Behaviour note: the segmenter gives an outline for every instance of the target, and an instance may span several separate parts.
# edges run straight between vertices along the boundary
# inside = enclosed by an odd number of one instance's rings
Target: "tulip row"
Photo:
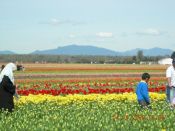
[[[83,95],[92,94],[105,94],[122,93],[127,93],[134,92],[134,89],[132,88],[93,88],[89,87],[85,88],[78,88],[80,89],[74,88],[76,89],[72,88],[67,88],[64,86],[63,88],[57,89],[43,89],[39,90],[34,88],[28,89],[20,89],[18,90],[18,94],[23,95],[35,94],[34,95],[40,94],[45,95],[43,94],[48,94],[56,96],[56,95],[60,95],[77,94],[85,94]],[[165,86],[159,86],[161,87],[153,88],[149,88],[149,91],[152,92],[165,92]]]
[[[92,101],[98,102],[102,103],[108,101],[114,101],[112,100],[119,101],[136,101],[136,94],[134,93],[125,93],[121,94],[96,94],[82,95],[78,94],[72,95],[61,96],[45,95],[31,95],[31,94],[27,96],[21,96],[19,100],[14,102],[16,102],[16,104],[23,104],[31,102],[34,103],[51,102],[55,102],[59,104],[64,104],[75,103],[73,102],[78,103]],[[151,93],[150,94],[150,99],[153,101],[161,100],[165,100],[165,94]]]

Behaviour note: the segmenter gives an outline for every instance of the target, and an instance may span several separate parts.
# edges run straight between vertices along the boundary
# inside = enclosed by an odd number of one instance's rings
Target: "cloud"
[[[52,19],[48,22],[52,25],[56,25],[65,24],[68,22],[66,21],[62,21],[54,18]]]
[[[147,28],[149,29],[146,29],[142,31],[135,33],[138,35],[147,35],[154,36],[158,36],[162,34],[162,32],[156,29],[151,28]]]
[[[113,33],[111,32],[100,32],[96,33],[96,36],[104,38],[109,38],[113,37]]]
[[[80,22],[79,22],[68,20],[61,20],[54,18],[50,19],[49,21],[45,22],[40,22],[40,24],[46,24],[56,26],[65,24],[69,24],[74,26],[78,25],[82,25],[86,23]]]
[[[123,34],[122,32],[120,36],[123,37],[127,37],[129,35],[125,32],[123,32]]]
[[[74,38],[77,37],[73,34],[70,34],[69,36],[70,38]]]

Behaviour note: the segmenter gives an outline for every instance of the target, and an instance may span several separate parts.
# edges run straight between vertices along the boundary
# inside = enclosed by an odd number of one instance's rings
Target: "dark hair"
[[[2,65],[1,67],[1,71],[4,69],[5,65]]]
[[[145,80],[146,78],[150,79],[150,75],[147,73],[143,73],[142,76],[142,80]]]

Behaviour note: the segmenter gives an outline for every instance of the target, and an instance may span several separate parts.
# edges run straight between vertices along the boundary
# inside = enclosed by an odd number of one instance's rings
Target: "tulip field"
[[[86,131],[98,131],[134,130],[132,131],[141,130],[153,130],[151,131],[160,130],[164,131],[167,130],[175,130],[175,110],[170,108],[170,107],[166,101],[165,88],[166,90],[166,83],[165,72],[168,65],[125,65],[103,64],[24,64],[25,70],[23,71],[17,71],[14,73],[15,79],[15,83],[19,85],[17,89],[18,93],[20,96],[19,100],[14,98],[15,108],[13,113],[9,113],[5,111],[1,112],[0,117],[0,130],[7,131],[11,130],[16,131],[20,130],[31,131],[55,131],[59,130],[70,131],[68,130],[75,131],[81,130]],[[135,90],[137,84],[141,79],[141,74],[147,71],[151,76],[149,83],[149,89],[152,109],[141,109],[138,104],[136,99]]]

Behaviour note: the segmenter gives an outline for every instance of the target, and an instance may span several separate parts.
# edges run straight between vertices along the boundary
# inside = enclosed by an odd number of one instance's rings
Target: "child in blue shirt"
[[[138,84],[136,88],[136,92],[137,98],[139,105],[143,108],[149,108],[148,104],[149,105],[150,105],[150,101],[148,89],[148,82],[150,78],[150,75],[147,73],[143,73],[142,75],[142,79]]]

